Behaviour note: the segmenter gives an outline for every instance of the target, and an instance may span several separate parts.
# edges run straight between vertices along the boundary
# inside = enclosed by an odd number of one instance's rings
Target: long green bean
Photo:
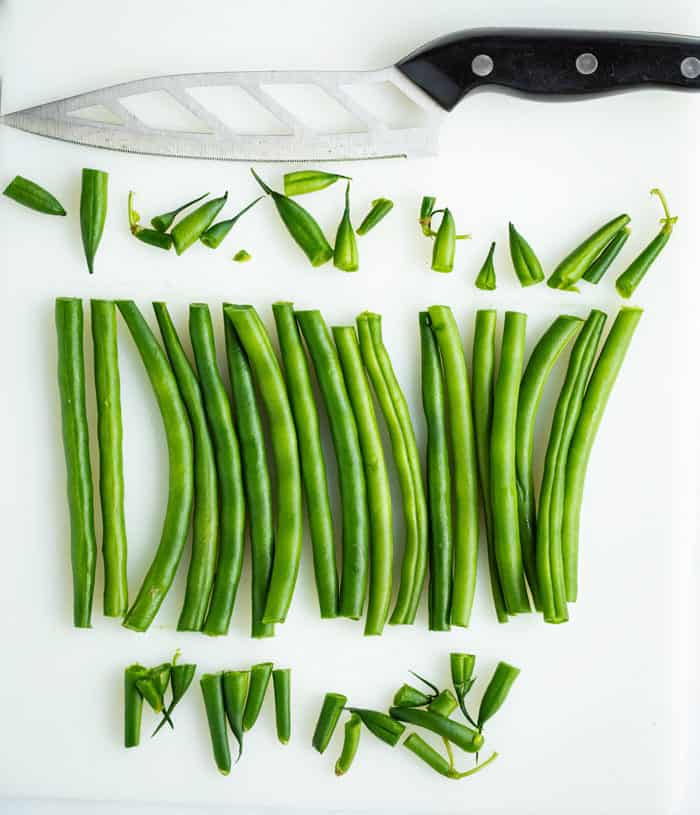
[[[370,575],[368,604],[365,631],[366,635],[380,635],[388,616],[392,589],[393,535],[391,493],[382,444],[368,380],[363,364],[356,331],[353,326],[340,327],[336,326],[332,330],[345,382],[357,425],[366,481],[370,531]]]
[[[165,303],[156,301],[153,306],[165,348],[189,416],[193,434],[194,464],[194,500],[192,550],[184,601],[176,629],[183,631],[198,631],[202,629],[206,615],[215,574],[219,531],[218,486],[214,449],[207,422],[201,391],[197,377],[186,354]]]
[[[298,575],[301,553],[302,528],[301,485],[297,436],[291,409],[283,376],[268,335],[257,312],[250,306],[227,305],[224,310],[225,318],[231,321],[248,359],[268,419],[275,470],[277,505],[274,557],[263,623],[283,623],[287,615]]]
[[[490,483],[490,449],[495,371],[497,311],[493,310],[478,310],[476,313],[472,361],[472,382],[473,416],[478,464],[480,490],[485,524],[487,551],[492,598],[498,621],[503,624],[508,621],[508,616],[496,560],[493,523],[493,510]]]
[[[274,624],[262,623],[272,567],[274,543],[274,528],[271,487],[262,422],[257,403],[254,385],[249,363],[231,322],[225,319],[226,351],[231,385],[234,420],[240,445],[243,476],[248,512],[251,544],[252,582],[251,596],[252,600],[251,635],[255,638],[274,636]]]
[[[229,629],[242,568],[245,524],[245,507],[239,446],[233,423],[230,405],[218,364],[212,322],[208,306],[199,302],[190,305],[189,322],[190,335],[206,414],[213,445],[218,477],[220,516],[220,539],[218,557],[209,608],[202,631],[211,636],[225,635]]]
[[[532,351],[520,385],[516,432],[516,468],[520,543],[526,575],[536,610],[541,610],[537,580],[536,553],[536,508],[534,478],[532,462],[536,416],[546,382],[555,363],[582,324],[581,318],[564,315],[558,317],[544,333]]]
[[[338,617],[338,582],[332,518],[327,480],[325,459],[320,439],[319,420],[306,356],[294,314],[293,304],[288,302],[277,302],[272,307],[277,329],[285,377],[299,442],[299,451],[313,555],[314,571],[321,618],[325,619]]]
[[[94,587],[96,558],[96,545],[94,521],[93,491],[89,447],[89,436],[85,397],[85,381],[83,347],[83,307],[80,298],[56,298],[55,315],[58,355],[58,378],[67,479],[67,488],[71,535],[71,558],[73,582],[73,622],[76,627],[90,628]]]
[[[222,673],[202,675],[200,682],[207,718],[213,755],[218,769],[224,775],[229,775],[231,768],[231,759],[226,718],[222,678]]]
[[[422,398],[428,435],[427,440],[426,465],[430,531],[429,546],[430,573],[428,602],[430,630],[445,631],[450,630],[450,611],[452,580],[452,507],[448,436],[445,403],[445,387],[439,351],[427,312],[420,312],[419,319],[421,346],[421,376]]]
[[[409,622],[410,605],[415,578],[420,538],[417,519],[415,488],[408,459],[408,455],[397,412],[378,360],[373,341],[369,314],[362,314],[357,319],[357,326],[362,357],[389,432],[392,449],[403,500],[403,508],[406,536],[398,596],[390,620],[390,624],[404,624]]]
[[[578,545],[580,516],[587,465],[595,438],[610,395],[642,313],[642,309],[623,307],[617,315],[589,381],[569,449],[566,465],[565,495],[562,528],[562,549],[567,601],[576,602],[578,583]]]
[[[479,531],[477,463],[467,369],[459,332],[453,313],[448,306],[430,306],[428,311],[441,356],[446,386],[448,423],[453,465],[453,481],[455,488],[454,521],[455,525],[454,542],[454,577],[452,601],[452,623],[461,626],[468,626],[475,593]]]
[[[186,543],[193,501],[193,448],[192,435],[186,409],[179,392],[176,380],[167,358],[140,311],[133,301],[117,301],[117,305],[130,331],[141,356],[162,416],[169,455],[169,481],[167,506],[160,543],[140,590],[123,623],[124,627],[144,632],[153,621],[172,583]]]
[[[128,595],[126,568],[127,554],[127,541],[125,528],[121,406],[117,340],[116,307],[113,301],[92,299],[91,304],[91,318],[94,354],[94,367],[98,425],[98,440],[100,455],[100,494],[103,532],[102,543],[104,566],[104,612],[106,616],[121,616],[127,611]]]
[[[526,589],[519,535],[516,478],[516,424],[519,392],[525,349],[526,315],[518,312],[506,312],[504,326],[500,365],[495,387],[491,440],[491,492],[493,507],[494,533],[496,558],[507,612],[511,614],[530,611],[530,605]]]
[[[554,412],[545,459],[537,518],[537,541],[536,545],[537,577],[540,599],[545,621],[553,623],[565,622],[568,618],[563,565],[561,530],[565,492],[566,463],[572,436],[578,419],[585,390],[606,316],[603,312],[593,309],[580,331],[572,350],[566,376]]]
[[[414,488],[418,534],[418,547],[414,580],[409,610],[406,621],[410,624],[414,622],[423,590],[428,564],[428,513],[424,487],[422,469],[412,420],[406,399],[395,373],[390,357],[383,341],[380,314],[369,314],[369,323],[375,352],[382,374],[387,385],[396,411],[407,452],[411,476]]]
[[[366,484],[357,425],[338,357],[330,332],[320,312],[314,310],[295,312],[315,369],[328,416],[337,461],[343,517],[343,535],[342,542],[343,560],[340,597],[340,616],[357,619],[361,616],[367,591],[368,573],[369,531]]]

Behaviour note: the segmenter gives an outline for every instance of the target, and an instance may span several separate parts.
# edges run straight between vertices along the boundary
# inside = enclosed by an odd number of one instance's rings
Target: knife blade
[[[438,130],[444,118],[468,93],[481,88],[503,90],[542,99],[579,98],[652,86],[681,90],[700,90],[700,38],[644,33],[526,29],[479,29],[462,31],[428,43],[388,68],[371,71],[242,71],[173,75],[131,81],[0,116],[2,124],[36,134],[88,146],[145,154],[214,159],[257,161],[323,161],[435,155],[439,149]],[[243,133],[216,109],[197,98],[197,89],[219,87],[237,88],[279,124],[275,132]],[[301,86],[321,92],[353,119],[353,127],[340,132],[327,132],[308,123],[302,113],[281,102],[274,92],[286,86]],[[129,107],[129,99],[150,93],[165,94],[202,124],[195,130],[149,125]],[[389,85],[419,111],[418,122],[398,123],[365,105],[360,90]],[[84,112],[97,108],[108,114],[109,120],[85,117]]]

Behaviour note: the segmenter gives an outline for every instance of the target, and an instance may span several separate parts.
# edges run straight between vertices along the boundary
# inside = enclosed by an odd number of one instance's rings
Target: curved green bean
[[[225,318],[231,321],[247,357],[268,418],[275,469],[277,508],[274,557],[267,599],[262,623],[284,623],[290,606],[299,570],[302,536],[301,484],[298,445],[295,426],[283,376],[268,335],[256,311],[250,306],[227,305],[224,309]]]
[[[380,635],[388,617],[392,589],[393,535],[391,493],[382,444],[369,385],[363,364],[355,327],[336,327],[332,331],[349,397],[356,421],[366,480],[370,530],[370,570],[369,595],[365,631],[365,635]]]
[[[312,745],[319,753],[323,753],[326,749],[332,737],[341,714],[347,702],[347,697],[342,694],[330,692],[325,694],[312,739]]]
[[[642,314],[642,309],[623,307],[617,315],[589,381],[569,449],[566,465],[565,495],[562,528],[562,549],[567,601],[576,602],[578,583],[578,541],[580,516],[587,465],[595,438],[611,392]]]
[[[228,631],[240,579],[243,557],[245,522],[245,507],[239,446],[232,418],[230,405],[218,364],[211,316],[207,304],[195,303],[190,305],[189,330],[206,414],[213,445],[218,477],[220,516],[220,537],[218,557],[208,612],[202,630],[210,636],[225,635]]]
[[[538,522],[536,550],[537,568],[537,579],[544,620],[553,623],[565,622],[568,618],[564,577],[561,532],[565,487],[566,464],[571,440],[580,411],[584,393],[606,317],[602,311],[592,310],[580,331],[572,350],[566,376],[554,412],[545,459],[537,518]]]
[[[121,616],[127,611],[128,595],[126,567],[127,555],[127,541],[125,528],[121,406],[117,340],[116,307],[113,301],[92,299],[91,304],[91,318],[94,354],[94,366],[98,427],[98,440],[100,456],[100,494],[102,513],[103,537],[102,543],[104,564],[104,612],[106,616]]]
[[[467,369],[459,332],[453,313],[449,307],[437,305],[429,307],[428,312],[441,355],[446,387],[448,423],[453,464],[453,480],[455,487],[454,519],[455,523],[454,552],[454,577],[452,603],[452,623],[461,626],[468,626],[475,593],[479,531],[477,463]]]
[[[414,489],[418,535],[418,544],[416,566],[407,623],[414,622],[422,593],[428,566],[428,516],[427,505],[423,483],[423,474],[412,420],[405,396],[397,378],[389,355],[382,338],[381,315],[369,314],[369,321],[375,352],[382,374],[387,385],[396,411],[407,452],[410,471]]]
[[[362,357],[388,429],[402,495],[405,527],[405,543],[398,596],[390,620],[390,624],[403,624],[408,623],[420,541],[416,510],[416,496],[406,447],[397,412],[378,360],[373,341],[369,314],[362,314],[357,319],[358,334]]]
[[[519,391],[525,351],[525,336],[527,315],[517,312],[506,312],[504,325],[500,365],[495,387],[491,440],[491,490],[493,509],[495,552],[506,608],[509,614],[531,611],[526,589],[519,535],[516,478],[516,425]]]
[[[67,489],[71,536],[71,559],[73,583],[73,622],[76,627],[90,628],[97,551],[94,522],[93,489],[90,461],[89,436],[85,397],[85,381],[83,347],[83,302],[76,298],[56,298],[55,315],[58,355],[58,378],[67,479]]]
[[[493,508],[491,498],[490,477],[490,450],[493,409],[493,397],[495,373],[497,312],[493,310],[478,310],[476,313],[472,360],[472,385],[473,415],[481,497],[485,524],[487,551],[492,598],[498,621],[502,623],[509,621],[496,560],[493,524]]]
[[[167,358],[140,311],[133,301],[117,301],[117,306],[128,327],[141,356],[155,395],[163,420],[169,455],[169,481],[167,506],[161,538],[156,554],[136,598],[123,622],[124,627],[144,632],[153,621],[172,583],[186,543],[193,501],[193,448],[192,435],[186,409],[179,392],[176,380]]]
[[[426,466],[430,530],[429,549],[430,553],[429,602],[429,629],[436,631],[446,631],[450,629],[450,612],[452,577],[452,530],[451,483],[445,403],[445,386],[438,347],[427,312],[419,312],[419,322],[421,345],[421,380],[422,398],[427,430]]]
[[[214,449],[208,425],[201,391],[197,377],[182,345],[165,303],[155,302],[153,306],[165,348],[190,419],[193,436],[194,464],[194,499],[192,551],[183,606],[178,620],[177,629],[181,631],[200,631],[204,624],[215,575],[219,532],[218,486]]]
[[[340,615],[356,620],[361,616],[367,591],[369,540],[369,522],[367,508],[367,492],[357,425],[338,357],[330,332],[320,312],[314,310],[294,312],[311,357],[326,407],[337,460],[343,519],[343,561],[340,596]]]
[[[335,766],[335,772],[336,776],[344,775],[350,768],[354,760],[360,742],[362,719],[354,712],[345,723],[343,744],[340,757],[338,759]]]
[[[520,543],[526,575],[536,610],[541,610],[537,580],[536,553],[536,511],[534,478],[532,462],[536,416],[546,382],[555,363],[584,321],[577,317],[563,315],[558,317],[544,333],[532,351],[520,385],[516,431],[516,468]]]
[[[314,571],[321,618],[326,619],[338,617],[338,581],[332,517],[327,480],[325,458],[320,438],[319,421],[308,365],[292,304],[288,302],[279,302],[272,305],[277,330],[285,377],[299,442],[299,452],[313,554]]]
[[[266,448],[261,417],[258,408],[252,374],[247,358],[231,322],[225,319],[226,350],[231,386],[233,415],[240,446],[243,477],[248,510],[252,558],[251,596],[252,600],[251,635],[255,638],[274,636],[274,624],[262,623],[272,567],[274,543],[274,529],[271,486],[267,463]]]

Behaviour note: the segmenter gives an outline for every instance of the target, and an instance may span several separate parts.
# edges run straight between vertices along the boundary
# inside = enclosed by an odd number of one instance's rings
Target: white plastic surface
[[[218,252],[197,245],[180,259],[134,241],[126,225],[126,193],[135,189],[138,210],[151,216],[201,192],[230,190],[232,212],[258,192],[245,166],[141,157],[79,148],[4,129],[0,134],[0,184],[21,173],[47,186],[70,211],[66,219],[39,216],[0,198],[2,292],[1,357],[2,662],[0,681],[0,812],[100,812],[94,801],[117,801],[104,812],[151,812],[148,803],[172,804],[157,813],[224,803],[230,812],[389,812],[661,815],[697,811],[697,536],[698,388],[697,343],[700,96],[650,91],[577,104],[537,104],[486,92],[466,101],[446,122],[440,159],[337,165],[353,177],[353,217],[358,224],[373,198],[390,195],[397,205],[385,222],[360,242],[362,269],[355,275],[309,267],[283,231],[271,206],[262,204],[239,223]],[[347,323],[366,307],[383,313],[386,341],[423,440],[418,373],[417,310],[435,302],[451,304],[470,345],[474,309],[491,306],[529,312],[529,347],[556,313],[602,307],[613,316],[619,304],[611,277],[578,295],[518,287],[508,261],[506,224],[511,218],[536,248],[547,270],[599,223],[622,210],[631,212],[633,233],[622,257],[629,259],[657,229],[657,205],[647,190],[661,185],[681,219],[672,240],[634,300],[647,308],[605,415],[590,463],[583,514],[580,599],[567,626],[546,626],[534,614],[499,627],[492,614],[486,569],[482,568],[471,628],[428,634],[424,607],[413,629],[388,629],[381,639],[363,639],[359,623],[318,620],[308,544],[291,615],[274,640],[249,640],[248,563],[230,637],[214,640],[173,631],[183,594],[185,565],[151,632],[140,636],[101,616],[99,581],[93,631],[71,629],[65,481],[56,393],[53,297],[134,297],[142,307],[164,298],[184,331],[188,302],[205,299],[217,311],[222,300],[254,303],[271,325],[270,304],[278,298],[321,309],[330,323]],[[467,26],[515,24],[661,30],[700,34],[700,13],[690,0],[648,6],[634,0],[569,4],[433,2],[274,3],[68,2],[59,14],[52,2],[0,3],[4,111],[144,75],[237,68],[374,68],[388,64],[430,37]],[[447,652],[457,649],[478,654],[478,693],[499,658],[521,666],[522,675],[487,738],[502,757],[483,774],[456,784],[436,777],[400,746],[393,750],[366,734],[353,771],[341,780],[332,775],[340,735],[322,758],[308,746],[323,692],[341,690],[357,705],[385,707],[409,668],[448,683]],[[121,746],[121,675],[126,663],[164,661],[177,648],[204,671],[268,660],[293,667],[293,740],[287,748],[276,744],[271,698],[231,777],[221,778],[212,765],[199,689],[194,687],[178,711],[176,730],[127,753]],[[130,590],[135,593],[158,539],[165,498],[165,449],[159,416],[134,346],[121,325],[121,346]],[[79,176],[83,165],[110,171],[110,213],[94,276],[88,277],[82,257],[78,222]],[[430,193],[453,209],[459,229],[473,232],[473,241],[460,244],[452,276],[428,271],[430,246],[415,224],[420,196]],[[332,236],[343,201],[339,186],[304,200]],[[472,283],[492,238],[497,240],[498,292],[478,293]],[[561,367],[545,397],[538,432],[538,466]],[[233,264],[230,257],[242,247],[254,254],[250,264]],[[263,177],[279,186],[282,168],[260,167]],[[94,803],[60,804],[67,797]]]

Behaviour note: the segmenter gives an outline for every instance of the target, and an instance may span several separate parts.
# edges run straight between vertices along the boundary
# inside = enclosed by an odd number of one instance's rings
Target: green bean
[[[170,717],[174,710],[189,688],[194,678],[197,668],[196,664],[174,664],[179,652],[177,651],[173,660],[170,673],[170,681],[172,694],[171,701],[161,720],[152,735],[152,737],[156,735],[167,721],[173,727]]]
[[[209,228],[227,201],[228,193],[226,192],[223,196],[206,202],[187,215],[174,226],[171,233],[175,249],[178,256],[200,239]]]
[[[250,261],[252,259],[252,255],[245,250],[246,249],[242,249],[235,253],[232,259],[236,262],[241,263]]]
[[[532,462],[536,416],[546,382],[556,361],[579,329],[583,321],[576,317],[562,315],[557,318],[542,336],[532,352],[521,381],[516,428],[516,468],[520,543],[526,575],[536,610],[541,610],[537,580],[536,551],[536,511],[534,478]]]
[[[364,635],[380,635],[388,616],[392,589],[393,535],[391,493],[382,444],[369,385],[363,364],[355,327],[345,327],[333,327],[332,331],[350,401],[356,421],[366,480],[370,531],[370,576],[368,608]]]
[[[153,389],[163,421],[169,456],[169,482],[167,507],[158,549],[137,596],[123,623],[124,627],[144,632],[153,621],[172,583],[186,543],[193,501],[193,447],[191,431],[186,410],[178,389],[177,382],[167,358],[134,301],[117,301],[117,306],[128,327],[140,354]]]
[[[431,267],[433,271],[444,273],[449,273],[453,270],[457,238],[455,221],[449,209],[445,207],[441,222],[434,239]]]
[[[501,661],[497,666],[491,679],[482,697],[479,709],[477,721],[480,733],[483,726],[492,716],[496,714],[503,704],[513,684],[520,673],[520,669]]]
[[[413,708],[401,708],[391,707],[390,714],[393,719],[424,728],[455,744],[467,752],[478,753],[484,744],[484,738],[479,732],[451,719],[430,711]]]
[[[316,267],[324,264],[333,256],[333,250],[329,244],[321,228],[311,214],[294,200],[271,189],[251,168],[251,172],[264,191],[271,196],[280,217],[292,238],[307,257],[312,265]]]
[[[395,373],[387,350],[382,339],[381,316],[377,314],[367,314],[375,354],[384,380],[387,386],[399,423],[406,450],[413,487],[418,534],[418,546],[411,598],[406,621],[409,625],[414,622],[424,585],[428,562],[428,514],[423,482],[422,469],[413,424],[406,399]]]
[[[154,217],[151,221],[152,226],[157,232],[165,233],[169,230],[176,218],[181,212],[207,197],[210,193],[206,193],[168,212]]]
[[[212,750],[217,767],[222,775],[229,775],[231,768],[231,758],[225,712],[222,677],[221,673],[205,674],[199,679],[203,695],[210,735]]]
[[[318,414],[312,388],[307,359],[295,317],[292,303],[280,302],[272,306],[277,329],[285,377],[299,442],[299,452],[312,546],[315,578],[321,617],[325,619],[338,617],[338,582],[332,518],[326,472],[325,459],[320,438]]]
[[[619,231],[629,223],[630,219],[628,215],[623,214],[606,223],[572,251],[567,256],[555,269],[546,282],[549,287],[571,291],[578,292],[576,285],[591,264],[600,254]]]
[[[421,370],[422,398],[428,435],[427,442],[426,465],[430,530],[429,629],[436,631],[446,631],[450,629],[450,612],[453,550],[452,529],[451,485],[445,403],[445,387],[439,351],[427,312],[420,312],[419,317],[421,344]]]
[[[404,683],[394,696],[392,704],[396,707],[420,707],[428,705],[435,696],[429,696],[410,685]]]
[[[94,353],[94,368],[98,424],[98,439],[100,455],[100,496],[102,509],[104,577],[104,612],[106,616],[121,616],[127,611],[128,595],[126,570],[127,544],[125,527],[121,408],[117,342],[116,309],[114,301],[92,299],[91,304],[91,318]]]
[[[476,725],[466,708],[465,699],[472,687],[475,681],[473,675],[476,659],[474,655],[461,653],[451,653],[450,658],[451,674],[453,685],[459,706],[465,718],[474,726]]]
[[[215,575],[219,532],[218,486],[214,449],[207,422],[201,389],[196,375],[182,345],[165,303],[155,302],[153,306],[165,348],[190,419],[193,433],[194,461],[194,505],[191,559],[188,572],[185,598],[177,626],[179,631],[200,631],[204,624]]]
[[[108,173],[99,170],[84,168],[82,172],[80,211],[81,236],[88,268],[90,275],[94,270],[94,259],[103,234],[107,211],[108,201]]]
[[[336,776],[344,775],[350,768],[353,762],[359,746],[362,722],[359,716],[354,712],[345,723],[344,732],[344,739],[341,754],[336,763],[335,768],[335,772]]]
[[[490,484],[491,474],[490,450],[495,372],[497,311],[493,310],[478,310],[476,314],[472,362],[473,416],[481,498],[485,524],[487,551],[491,591],[495,611],[499,623],[507,623],[508,617],[495,552],[493,509]]]
[[[516,477],[516,424],[519,392],[525,348],[526,315],[518,312],[506,312],[503,335],[500,365],[495,387],[491,440],[491,494],[493,506],[494,536],[496,557],[506,608],[509,614],[531,611],[526,589],[519,535]]]
[[[561,538],[561,529],[565,491],[566,464],[571,440],[580,411],[584,393],[606,317],[602,311],[592,310],[577,338],[571,353],[565,381],[560,393],[554,412],[545,459],[537,518],[537,580],[544,619],[551,623],[563,622],[568,619]]]
[[[458,706],[458,702],[451,690],[445,689],[429,703],[427,710],[444,717],[449,717],[455,711]]]
[[[406,624],[408,620],[414,584],[420,539],[417,517],[415,488],[408,457],[408,453],[395,405],[381,369],[373,340],[369,314],[362,314],[357,319],[360,348],[364,364],[376,395],[389,432],[392,449],[403,499],[403,507],[406,536],[398,597],[390,620],[390,624]]]
[[[250,672],[250,682],[243,717],[243,731],[249,731],[254,726],[259,716],[272,673],[273,667],[273,663],[268,662],[256,664],[252,666]]]
[[[168,251],[172,248],[173,242],[172,236],[168,233],[163,233],[150,229],[137,227],[131,232],[135,237],[142,242],[155,247]]]
[[[291,669],[288,668],[284,669],[274,669],[272,673],[275,707],[276,730],[279,742],[286,745],[289,742],[291,734]]]
[[[147,669],[138,663],[126,667],[124,674],[124,746],[128,748],[139,746],[142,717],[143,699],[137,687],[137,682],[147,675]]]
[[[314,732],[312,740],[312,745],[319,753],[323,753],[326,749],[334,732],[341,714],[347,702],[347,697],[342,694],[329,692],[325,695]]]
[[[617,279],[615,284],[618,294],[624,298],[630,298],[646,274],[669,240],[678,217],[671,216],[666,199],[661,190],[654,188],[650,193],[658,196],[663,206],[664,216],[661,220],[662,227],[658,233]]]
[[[340,615],[356,620],[361,616],[367,591],[369,540],[369,526],[366,485],[358,429],[337,353],[329,330],[320,311],[295,311],[296,317],[313,363],[327,412],[336,455],[343,515],[343,560],[340,599]]]
[[[245,521],[245,507],[239,446],[235,431],[229,402],[217,361],[215,343],[210,312],[205,304],[195,303],[190,306],[189,325],[191,339],[204,405],[214,449],[218,480],[220,515],[220,540],[218,558],[209,608],[202,631],[211,636],[225,635],[228,631],[240,579],[243,556]]]
[[[384,198],[379,198],[372,201],[372,205],[370,210],[356,231],[357,235],[364,236],[378,224],[382,220],[386,217],[393,208],[394,204],[390,199]]]
[[[226,716],[239,748],[237,762],[241,757],[243,749],[243,719],[250,680],[250,671],[224,671],[222,677],[222,686]]]
[[[631,231],[628,227],[624,227],[617,232],[598,256],[593,260],[584,273],[582,278],[588,282],[595,284],[599,282],[617,257],[630,236]]]
[[[453,464],[453,482],[455,486],[454,520],[455,524],[454,543],[454,569],[451,623],[461,626],[468,626],[475,593],[479,527],[478,504],[478,484],[475,443],[466,363],[456,322],[452,312],[447,306],[431,306],[428,311],[441,356],[446,386],[448,423]]]
[[[534,285],[544,280],[544,273],[540,262],[531,246],[517,230],[512,223],[509,223],[509,241],[511,257],[516,274],[522,287]]]
[[[491,244],[486,258],[477,276],[475,283],[476,287],[483,290],[496,290],[496,278],[493,258],[496,245],[495,240]]]
[[[233,415],[240,446],[243,477],[248,510],[252,558],[252,591],[251,637],[260,638],[274,636],[274,625],[262,622],[271,573],[274,544],[274,528],[270,477],[268,471],[266,449],[261,417],[258,408],[250,366],[231,322],[225,319],[226,349],[232,394]]]
[[[357,708],[347,708],[351,713],[357,715],[365,726],[378,738],[393,747],[397,744],[401,736],[405,730],[405,726],[401,722],[382,712],[372,710]],[[399,710],[403,712],[409,709],[401,708]]]
[[[62,421],[62,430],[67,476],[67,489],[71,536],[71,556],[73,591],[73,626],[84,628],[90,628],[94,589],[96,558],[93,493],[89,446],[89,435],[85,397],[85,380],[83,346],[83,302],[76,298],[57,298],[55,304],[55,316],[58,356],[58,379]]]
[[[258,203],[265,196],[259,196],[241,210],[231,218],[213,224],[201,235],[200,240],[205,246],[214,249],[218,248],[223,241],[240,218]]]
[[[470,770],[463,772],[459,772],[439,753],[430,745],[417,733],[411,733],[403,743],[403,746],[410,750],[415,755],[420,758],[439,774],[451,779],[459,779],[471,776],[485,767],[498,757],[498,753],[494,752],[488,759]]]
[[[576,602],[578,582],[578,544],[580,516],[587,465],[595,438],[610,395],[642,313],[641,309],[623,307],[617,315],[588,384],[569,449],[566,465],[565,495],[562,528],[562,549],[567,601]]]
[[[160,668],[148,670],[145,676],[136,681],[136,685],[137,689],[143,698],[149,705],[155,713],[160,713],[164,711],[164,701],[163,694],[169,678],[169,674],[170,664],[167,665],[168,672],[164,682],[161,679]]]
[[[247,357],[266,412],[270,430],[276,482],[277,510],[274,557],[267,600],[262,623],[284,622],[290,606],[299,569],[302,531],[301,486],[297,437],[283,376],[268,335],[256,311],[250,306],[228,306],[224,308],[225,318],[231,321]]]
[[[350,179],[346,176],[317,170],[300,170],[284,174],[284,192],[286,196],[291,196],[309,193],[322,190],[333,184],[340,179]]]
[[[424,196],[421,201],[419,221],[423,235],[427,237],[432,237],[433,233],[431,227],[431,220],[436,201],[435,196]]]
[[[350,181],[346,187],[344,212],[336,233],[333,262],[335,267],[345,272],[353,272],[359,270],[359,256],[357,242],[351,220],[349,199]]]
[[[17,175],[4,190],[3,194],[20,204],[41,213],[61,216],[66,216],[66,211],[60,203],[53,195],[36,183],[24,177]]]

